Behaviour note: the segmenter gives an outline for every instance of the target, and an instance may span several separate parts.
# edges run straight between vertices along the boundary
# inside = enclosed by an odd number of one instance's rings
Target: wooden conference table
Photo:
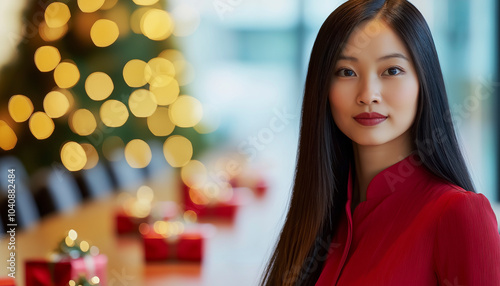
[[[214,235],[206,241],[203,263],[180,262],[144,263],[141,239],[137,236],[119,236],[115,234],[114,212],[120,200],[119,193],[103,199],[85,202],[70,212],[55,214],[44,218],[37,224],[29,229],[19,230],[16,234],[16,277],[17,285],[25,285],[24,261],[28,258],[45,258],[67,234],[68,230],[73,229],[77,231],[80,240],[85,240],[99,248],[100,252],[108,256],[108,285],[139,286],[180,285],[184,286],[197,285],[256,285],[277,234],[280,215],[275,215],[282,212],[285,205],[272,203],[280,198],[276,192],[263,200],[252,199],[248,204],[241,207],[234,222],[212,221],[216,228]],[[6,275],[8,252],[8,240],[4,237],[0,242],[0,277]]]

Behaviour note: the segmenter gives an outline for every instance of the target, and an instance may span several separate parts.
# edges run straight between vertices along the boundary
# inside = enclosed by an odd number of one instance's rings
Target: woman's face
[[[339,59],[334,68],[334,75],[331,83],[329,95],[331,109],[335,123],[344,134],[354,142],[360,145],[379,145],[384,144],[402,136],[410,137],[409,130],[416,116],[419,84],[415,69],[405,45],[392,29],[380,20],[373,20],[366,23],[362,23],[350,36]]]

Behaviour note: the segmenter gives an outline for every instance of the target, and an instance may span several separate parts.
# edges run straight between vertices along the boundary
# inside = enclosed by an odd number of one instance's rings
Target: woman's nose
[[[372,103],[379,103],[381,102],[381,98],[380,85],[378,81],[378,80],[371,78],[372,79],[367,79],[361,82],[360,81],[361,86],[358,93],[357,100],[356,100],[358,104],[363,105],[368,105]]]

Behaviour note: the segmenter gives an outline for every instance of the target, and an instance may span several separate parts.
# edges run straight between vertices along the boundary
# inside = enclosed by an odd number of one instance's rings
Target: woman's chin
[[[366,135],[362,136],[356,136],[355,138],[351,138],[351,139],[356,145],[365,146],[379,146],[384,144],[390,141],[390,138],[382,138],[379,136],[375,136]]]

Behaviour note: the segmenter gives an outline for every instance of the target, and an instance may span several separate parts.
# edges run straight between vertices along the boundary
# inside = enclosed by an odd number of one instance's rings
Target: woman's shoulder
[[[440,281],[461,281],[459,285],[495,285],[500,277],[499,265],[500,257],[500,236],[498,230],[498,225],[496,217],[487,198],[482,194],[464,190],[455,186],[451,186],[442,193],[442,197],[439,216],[434,219],[436,223],[434,245],[434,257],[436,274]]]
[[[439,211],[438,223],[442,225],[453,225],[460,228],[472,230],[478,227],[483,227],[487,225],[492,228],[498,229],[497,219],[490,202],[484,194],[465,190],[462,188],[452,184],[445,185],[442,185],[438,188],[439,196],[437,203]]]
[[[442,195],[441,193],[440,199],[443,205],[443,210],[447,212],[459,212],[463,210],[489,209],[492,210],[491,205],[489,201],[484,194],[480,193],[476,193],[471,191],[467,191],[455,185],[449,184],[448,187],[442,187],[441,189]]]
[[[429,182],[427,185],[426,191],[431,193],[434,195],[434,199],[438,200],[443,209],[452,208],[461,209],[475,207],[486,207],[491,208],[491,204],[483,193],[477,193],[463,189],[463,188],[452,183],[445,181],[441,179],[437,179]]]
[[[435,202],[441,215],[456,216],[459,214],[468,215],[477,212],[492,214],[494,218],[495,216],[489,201],[484,194],[466,190],[459,186],[437,177],[432,174],[422,187],[426,197],[430,200]]]

